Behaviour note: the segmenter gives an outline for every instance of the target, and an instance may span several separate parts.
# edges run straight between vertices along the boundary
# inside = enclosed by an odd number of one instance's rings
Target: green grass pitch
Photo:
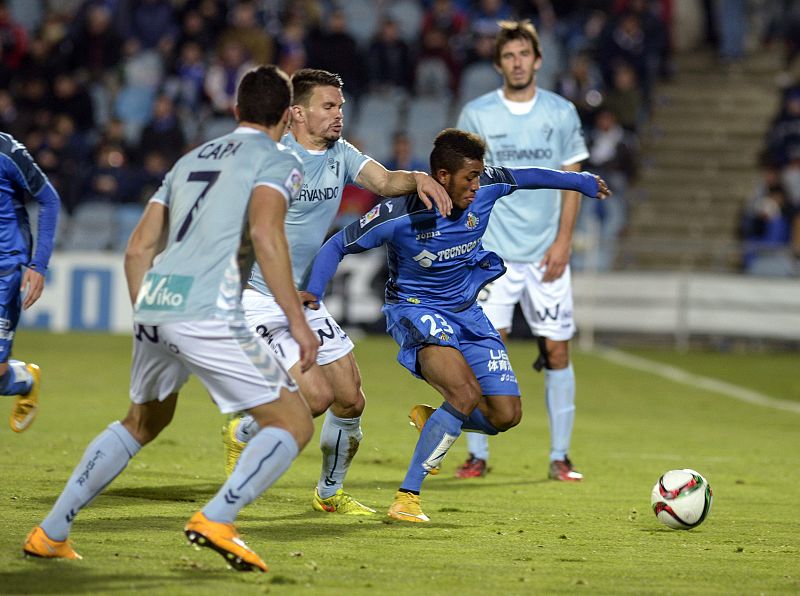
[[[182,531],[185,520],[215,492],[223,479],[221,416],[195,380],[183,391],[173,425],[133,460],[126,471],[77,518],[71,538],[84,561],[47,561],[22,558],[23,537],[47,512],[88,442],[103,428],[126,413],[130,346],[129,337],[78,334],[58,335],[24,331],[18,334],[14,350],[18,358],[37,362],[43,369],[42,407],[37,421],[26,434],[14,435],[3,420],[0,430],[0,593],[68,594],[149,592],[153,594],[618,594],[771,594],[800,592],[800,516],[797,509],[800,414],[754,405],[611,363],[594,353],[573,353],[578,383],[578,411],[571,455],[587,479],[579,485],[566,485],[546,480],[548,436],[540,377],[530,369],[533,343],[512,342],[508,348],[525,396],[522,425],[492,440],[492,472],[483,479],[460,481],[452,473],[466,455],[463,438],[453,447],[438,477],[429,477],[423,486],[423,507],[433,522],[424,526],[389,522],[384,514],[403,475],[418,435],[405,417],[413,403],[442,401],[422,382],[414,379],[395,362],[395,345],[385,336],[358,340],[356,351],[369,404],[363,420],[364,439],[345,488],[380,512],[373,518],[353,518],[313,512],[309,504],[319,472],[317,437],[275,486],[241,513],[238,524],[243,537],[271,566],[268,575],[231,572],[216,553],[187,547]],[[800,402],[797,354],[674,354],[663,351],[640,351],[636,354],[790,401]],[[660,525],[650,509],[649,492],[661,472],[691,466],[705,475],[714,489],[714,507],[704,524],[691,531],[672,531]],[[5,417],[11,400],[1,400]]]

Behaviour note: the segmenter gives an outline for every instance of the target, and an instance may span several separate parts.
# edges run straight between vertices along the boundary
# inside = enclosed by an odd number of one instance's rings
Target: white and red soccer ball
[[[659,521],[671,528],[687,530],[698,526],[705,520],[711,508],[713,496],[712,489],[704,477],[693,469],[670,470],[663,474],[653,488],[651,495],[651,503],[655,514]]]

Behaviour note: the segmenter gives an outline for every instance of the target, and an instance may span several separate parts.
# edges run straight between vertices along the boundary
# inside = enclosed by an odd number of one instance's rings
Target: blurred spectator
[[[747,0],[716,0],[715,7],[715,14],[719,36],[719,56],[723,63],[735,63],[744,58],[747,29]]]
[[[95,124],[93,104],[90,96],[86,89],[77,81],[73,73],[64,73],[57,76],[53,84],[53,113],[69,115],[80,132],[87,133],[93,129]]]
[[[264,28],[263,24],[259,22],[256,3],[248,1],[243,1],[233,6],[231,17],[231,25],[222,32],[219,41],[220,48],[232,40],[244,45],[250,58],[255,65],[273,63],[274,52],[273,41]]]
[[[400,31],[396,22],[390,19],[384,19],[381,24],[377,35],[371,42],[366,57],[367,76],[372,90],[381,90],[394,87],[410,92],[413,86],[413,61],[411,50],[408,45],[400,36]]]
[[[602,76],[588,52],[582,51],[572,56],[569,63],[569,70],[559,78],[556,89],[557,93],[569,100],[575,105],[582,122],[585,126],[592,122],[595,114],[603,100],[604,86]]]
[[[305,44],[307,35],[305,20],[297,16],[288,17],[286,24],[279,33],[278,40],[278,66],[290,75],[306,65],[307,59],[307,53]]]
[[[169,96],[162,94],[155,100],[152,118],[142,131],[139,147],[141,154],[146,155],[158,151],[167,161],[171,165],[181,156],[185,149],[185,136],[175,111],[175,105]]]
[[[498,21],[511,19],[513,15],[512,9],[505,0],[477,0],[468,14],[468,18],[471,31],[477,35],[481,35],[494,36],[498,30]]]
[[[82,195],[82,201],[89,202],[101,202],[117,204],[139,200],[138,189],[139,180],[134,171],[128,164],[128,157],[121,147],[108,144],[103,144],[96,150],[95,159],[84,185]]]
[[[396,131],[393,136],[391,154],[389,158],[385,163],[385,167],[389,170],[428,171],[429,167],[425,162],[413,154],[411,142],[407,134],[403,131]]]
[[[614,191],[613,197],[606,201],[583,201],[577,228],[585,238],[594,237],[597,243],[596,247],[589,246],[587,250],[596,253],[592,255],[585,254],[575,259],[575,263],[580,269],[590,263],[598,270],[609,270],[613,265],[616,255],[617,239],[626,226],[628,217],[628,187],[638,172],[639,149],[638,140],[634,135],[620,126],[613,112],[607,109],[602,108],[597,112],[593,128],[587,140],[590,152],[587,169],[603,177]]]
[[[133,41],[137,50],[157,50],[164,56],[169,55],[174,47],[178,34],[179,28],[176,14],[169,0],[138,0],[131,3],[131,7],[127,16],[126,31],[129,43]]]
[[[122,39],[112,27],[112,12],[106,5],[98,4],[87,7],[85,14],[85,22],[78,23],[69,39],[65,43],[65,48],[69,56],[68,63],[71,69],[86,68],[93,80],[99,80],[103,77],[104,73],[118,64],[122,55]]]
[[[171,96],[179,107],[190,113],[198,111],[203,100],[204,84],[207,71],[207,67],[204,57],[202,46],[196,41],[188,40],[180,48],[179,55],[176,61],[173,75],[167,83],[167,87]]]
[[[613,74],[613,86],[606,91],[606,95],[603,105],[609,110],[613,112],[621,125],[629,131],[636,132],[641,121],[645,116],[643,94],[637,83],[636,73],[632,67],[623,62],[616,65]]]
[[[780,165],[788,164],[792,159],[800,159],[800,85],[796,85],[785,91],[780,111],[771,124],[767,136],[767,148],[771,158]]]
[[[204,90],[210,99],[213,110],[217,115],[232,116],[237,84],[248,70],[254,66],[250,59],[245,47],[241,42],[230,39],[219,48],[219,54],[207,72],[204,84]]]
[[[355,38],[347,30],[346,14],[343,10],[337,9],[332,12],[324,23],[310,32],[307,42],[307,65],[312,68],[319,68],[341,75],[349,94],[357,97],[361,94],[363,76],[362,67],[362,62]]]
[[[612,22],[601,39],[597,55],[597,63],[603,67],[606,82],[610,87],[614,81],[620,64],[626,64],[635,72],[636,82],[641,89],[643,99],[646,103],[649,97],[651,82],[648,58],[648,46],[640,17],[634,12],[625,12]]]
[[[17,71],[20,67],[28,46],[28,35],[24,28],[14,20],[6,0],[0,0],[0,60],[3,66],[13,71]]]
[[[458,87],[460,71],[460,66],[449,44],[447,35],[443,30],[432,28],[423,33],[419,55],[414,73],[416,94],[421,96],[440,97],[448,97],[453,95]]]

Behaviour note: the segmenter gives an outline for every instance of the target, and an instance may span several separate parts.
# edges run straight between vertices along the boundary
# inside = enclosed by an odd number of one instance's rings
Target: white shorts
[[[519,303],[524,316],[533,334],[558,341],[566,341],[572,338],[576,329],[573,317],[573,302],[571,288],[571,271],[568,265],[562,277],[550,282],[542,282],[544,269],[530,263],[512,263],[506,263],[507,272],[501,277],[486,286],[479,295],[478,302],[495,328],[509,330],[512,325],[514,306]]]
[[[283,365],[247,326],[242,317],[237,321],[218,320],[161,324],[156,326],[135,324],[134,329],[130,397],[133,403],[142,404],[155,400],[164,401],[170,394],[178,392],[192,374],[196,375],[203,384],[222,413],[237,412],[276,400],[282,387],[297,392],[297,386]]]
[[[299,347],[290,332],[288,322],[283,311],[273,298],[251,289],[244,289],[242,300],[248,325],[258,336],[262,337],[278,356],[288,371],[300,360]],[[319,365],[328,364],[342,358],[354,349],[354,344],[326,309],[322,302],[318,310],[304,309],[308,324],[321,340],[316,361]]]

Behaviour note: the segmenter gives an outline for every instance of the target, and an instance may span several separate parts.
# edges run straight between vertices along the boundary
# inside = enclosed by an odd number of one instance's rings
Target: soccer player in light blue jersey
[[[40,386],[40,369],[36,364],[10,359],[13,341],[22,309],[29,309],[41,296],[45,282],[45,274],[53,248],[60,206],[60,197],[23,145],[10,135],[0,132],[0,395],[16,397],[9,419],[10,428],[15,432],[25,431],[37,415]],[[30,225],[24,202],[30,195],[40,204],[35,252],[33,246]]]
[[[489,318],[505,339],[511,327],[514,307],[519,303],[526,320],[538,342],[540,355],[533,366],[538,370],[544,369],[545,398],[551,435],[549,478],[562,481],[580,481],[583,475],[574,470],[569,454],[575,411],[575,377],[569,358],[569,342],[575,331],[569,262],[573,232],[580,205],[580,196],[573,191],[535,190],[523,194],[547,200],[520,201],[509,197],[498,202],[484,240],[486,247],[500,255],[508,265],[506,274],[488,286],[478,300]],[[543,62],[537,33],[531,22],[502,22],[495,43],[494,64],[503,77],[503,87],[475,99],[465,105],[458,120],[458,127],[478,134],[487,140],[487,164],[508,167],[537,166],[579,171],[581,162],[589,157],[575,106],[562,97],[536,86],[536,73]],[[489,453],[488,438],[482,435],[467,435],[470,456],[455,474],[462,479],[486,474]]]
[[[277,302],[286,315],[299,350],[300,368],[308,368],[316,358],[317,338],[308,326],[291,275],[291,266],[284,230],[284,218],[288,205],[297,198],[302,186],[302,164],[295,153],[279,143],[288,122],[292,91],[288,76],[275,66],[263,66],[246,73],[238,87],[236,113],[240,125],[229,134],[210,141],[184,155],[167,174],[160,189],[154,194],[130,239],[125,256],[125,271],[134,312],[135,329],[130,388],[131,405],[124,421],[111,423],[88,447],[48,516],[28,536],[22,548],[27,555],[48,558],[81,559],[67,540],[76,514],[120,474],[143,446],[157,437],[173,418],[179,391],[192,373],[199,378],[222,413],[248,410],[261,427],[245,448],[235,470],[212,499],[191,517],[184,530],[189,542],[221,553],[227,564],[241,571],[268,570],[262,559],[241,540],[233,523],[239,511],[280,478],[313,434],[313,423],[307,406],[286,368],[248,327],[241,306],[242,275],[247,276],[255,259]]]
[[[304,164],[305,180],[298,199],[287,211],[286,230],[292,261],[294,281],[299,289],[306,281],[313,258],[323,243],[339,208],[345,184],[353,182],[377,194],[395,196],[416,191],[428,209],[436,206],[441,213],[449,214],[452,205],[446,191],[426,173],[414,171],[388,171],[380,164],[362,153],[342,138],[344,101],[341,78],[336,74],[316,69],[302,69],[293,74],[294,99],[291,130],[284,138],[284,143],[297,152]],[[353,515],[369,515],[376,512],[353,498],[343,487],[345,477],[362,439],[360,422],[365,403],[359,370],[352,352],[354,344],[322,304],[318,310],[307,310],[307,320],[319,339],[319,350],[316,362],[308,371],[299,370],[297,346],[290,333],[287,319],[266,286],[260,272],[255,268],[242,298],[249,324],[273,349],[297,382],[314,416],[326,413],[320,436],[322,470],[311,503],[315,511]],[[226,453],[226,469],[230,474],[242,448],[257,427],[251,416],[231,420],[224,430]]]
[[[414,375],[425,380],[445,397],[442,407],[414,406],[410,418],[421,431],[409,468],[387,515],[404,522],[426,522],[430,519],[422,512],[419,495],[424,477],[439,467],[446,452],[464,429],[493,435],[519,424],[522,413],[516,377],[508,359],[503,340],[475,300],[483,286],[505,273],[504,261],[494,253],[483,249],[481,241],[499,199],[526,202],[553,199],[514,192],[518,189],[549,188],[571,189],[604,199],[609,193],[604,181],[588,173],[563,172],[542,168],[484,167],[485,142],[475,134],[449,128],[438,135],[430,158],[431,172],[447,190],[454,207],[450,216],[439,216],[426,208],[415,194],[381,202],[357,222],[353,222],[328,240],[316,257],[303,298],[313,309],[318,303],[340,260],[347,254],[359,253],[386,243],[388,250],[389,279],[386,284],[384,311],[389,331],[400,347],[398,361]]]

